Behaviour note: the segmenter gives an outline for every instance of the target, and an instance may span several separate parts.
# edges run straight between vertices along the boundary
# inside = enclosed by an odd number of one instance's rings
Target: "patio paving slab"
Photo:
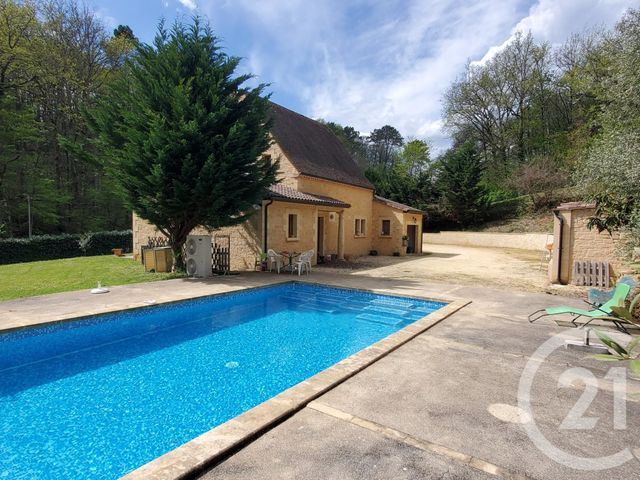
[[[446,457],[427,452],[403,442],[396,441],[378,433],[348,422],[342,421],[313,409],[308,408],[274,429],[208,474],[203,478],[232,480],[241,479],[317,479],[336,480],[353,479],[372,480],[437,478],[455,480],[476,479],[481,480],[495,478],[468,465],[449,462]]]
[[[495,417],[490,411],[508,411],[518,405],[517,391],[521,373],[528,358],[515,356],[442,339],[433,342],[427,332],[319,399],[330,406],[421,438],[488,461],[516,473],[536,478],[570,478],[574,479],[601,478],[602,472],[574,471],[553,462],[535,447],[520,424]],[[538,374],[533,393],[535,420],[550,441],[574,454],[587,457],[607,455],[627,446],[638,446],[640,404],[628,402],[628,424],[626,430],[613,432],[611,413],[613,402],[611,391],[601,389],[585,415],[601,417],[594,430],[580,431],[560,431],[556,429],[584,391],[580,384],[570,389],[557,389],[557,379],[569,366],[588,365],[598,378],[603,377],[609,365],[583,363],[579,354],[563,351],[553,357]],[[635,460],[624,467],[609,472],[621,478],[640,478],[639,466]],[[439,327],[435,326],[431,332],[436,337]],[[637,393],[640,388],[635,381]]]

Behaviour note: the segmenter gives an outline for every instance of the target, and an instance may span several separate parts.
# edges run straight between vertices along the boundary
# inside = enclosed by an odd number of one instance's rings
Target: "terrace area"
[[[434,283],[419,277],[421,257],[394,265],[404,271],[403,276],[381,275],[380,267],[341,272],[316,270],[302,281],[373,290],[379,292],[472,302],[314,400],[265,433],[195,473],[205,479],[296,478],[463,478],[600,479],[605,472],[608,477],[638,478],[640,411],[640,382],[627,378],[625,429],[614,430],[612,415],[615,397],[613,380],[605,377],[611,365],[592,360],[587,353],[561,348],[553,352],[540,366],[531,391],[532,418],[518,408],[518,390],[522,372],[538,347],[551,337],[567,329],[549,322],[530,325],[525,316],[535,309],[561,304],[581,306],[578,300],[544,294],[448,283]],[[88,296],[85,290],[0,303],[0,329],[194,297],[288,280],[288,276],[250,273],[211,280],[176,279],[162,282],[114,287],[108,296]],[[584,471],[562,465],[537,448],[525,429],[533,421],[552,445],[572,455],[589,459],[611,455],[628,448],[630,459],[606,471]],[[558,429],[585,390],[584,381],[574,378],[570,383],[559,388],[558,379],[569,367],[586,367],[598,380],[599,390],[584,415],[599,419],[591,430]]]

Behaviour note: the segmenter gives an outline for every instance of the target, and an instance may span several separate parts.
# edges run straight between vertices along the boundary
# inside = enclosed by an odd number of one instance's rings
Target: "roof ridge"
[[[324,128],[327,131],[333,135],[335,135],[331,129],[325,124],[316,119],[310,117],[299,112],[297,112],[289,108],[275,102],[271,101],[270,102],[272,105],[288,111],[289,112],[302,118],[307,121],[313,122],[319,126]]]

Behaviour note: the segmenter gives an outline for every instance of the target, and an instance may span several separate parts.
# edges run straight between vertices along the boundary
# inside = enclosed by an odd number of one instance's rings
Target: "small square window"
[[[297,237],[297,221],[298,215],[296,214],[289,214],[288,217],[288,238],[291,239],[296,239]]]
[[[391,220],[387,219],[383,219],[382,221],[381,228],[381,235],[384,236],[390,236],[391,234]]]

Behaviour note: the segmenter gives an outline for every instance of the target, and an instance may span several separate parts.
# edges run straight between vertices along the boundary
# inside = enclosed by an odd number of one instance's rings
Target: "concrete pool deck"
[[[247,479],[254,478],[452,478],[528,478],[553,479],[640,478],[640,464],[636,458],[608,471],[581,471],[560,465],[538,449],[527,435],[522,422],[531,421],[518,412],[518,386],[522,372],[536,349],[555,334],[567,330],[549,322],[529,325],[525,315],[539,308],[562,304],[580,306],[579,300],[540,294],[521,293],[477,287],[427,283],[416,279],[390,279],[313,272],[308,281],[407,295],[458,300],[469,299],[473,302],[324,394],[297,413],[203,474],[203,478]],[[602,380],[612,364],[593,361],[583,352],[559,349],[538,369],[531,397],[535,422],[549,441],[559,448],[586,458],[609,455],[625,448],[640,449],[640,396],[640,382],[627,378],[626,429],[613,430],[614,389],[610,380]],[[0,329],[122,309],[216,293],[294,279],[288,275],[249,274],[205,281],[177,280],[114,288],[104,297],[75,292],[0,303]],[[597,377],[600,387],[584,416],[600,418],[592,430],[558,430],[559,425],[585,390],[582,382],[574,380],[565,388],[558,388],[558,378],[570,367],[586,367]]]

